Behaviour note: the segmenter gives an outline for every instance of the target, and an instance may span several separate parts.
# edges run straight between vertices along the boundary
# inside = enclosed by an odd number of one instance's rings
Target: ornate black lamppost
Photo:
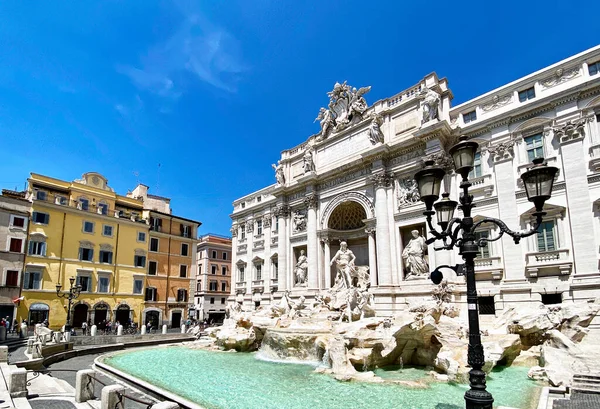
[[[497,240],[505,233],[511,236],[517,245],[522,238],[535,234],[544,217],[543,204],[550,198],[557,168],[545,166],[543,158],[534,159],[532,166],[521,177],[529,201],[534,203],[536,210],[533,214],[536,219],[535,225],[528,231],[516,232],[509,229],[503,221],[493,218],[485,218],[475,223],[470,213],[474,206],[473,196],[469,194],[470,182],[467,177],[473,168],[475,155],[479,145],[463,136],[461,141],[448,150],[453,160],[456,173],[462,176],[460,187],[463,191],[460,197],[460,208],[465,216],[461,219],[452,217],[458,203],[449,199],[447,192],[443,194],[442,199],[438,201],[442,180],[445,174],[444,169],[434,166],[434,161],[427,161],[424,168],[415,174],[421,199],[426,205],[425,215],[431,233],[433,237],[427,240],[427,245],[441,239],[444,245],[434,250],[450,250],[457,247],[465,262],[461,265],[451,266],[443,265],[438,267],[432,272],[430,277],[435,284],[439,284],[443,278],[442,267],[454,270],[458,275],[466,275],[469,330],[468,363],[471,368],[469,373],[470,381],[470,389],[465,393],[466,409],[492,409],[493,397],[486,389],[485,373],[482,369],[484,362],[484,353],[480,335],[474,261],[478,254],[479,247],[485,247],[488,242]],[[500,229],[499,237],[475,239],[475,230],[484,223],[496,224]],[[432,226],[432,216],[436,213],[441,233]]]
[[[80,294],[82,288],[81,285],[74,286],[75,280],[76,278],[72,277],[69,279],[70,283],[70,288],[68,292],[61,293],[62,286],[60,283],[56,285],[56,290],[58,298],[66,298],[68,301],[67,318],[65,326],[65,334],[70,334],[71,328],[71,310],[72,300],[76,299]]]

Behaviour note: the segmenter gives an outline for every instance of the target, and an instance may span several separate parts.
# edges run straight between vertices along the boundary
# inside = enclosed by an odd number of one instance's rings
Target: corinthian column
[[[308,194],[305,199],[304,202],[307,207],[307,248],[308,270],[308,288],[313,289],[318,289],[318,249],[317,226],[316,208],[317,204],[317,196],[314,192]]]
[[[268,214],[263,217],[262,222],[264,234],[264,253],[265,257],[263,268],[264,266],[263,283],[263,291],[265,295],[271,292],[272,264],[270,259],[271,255],[271,221],[272,219],[271,214]]]
[[[230,293],[231,297],[235,297],[236,293],[237,271],[236,259],[237,251],[237,237],[239,226],[235,223],[230,230],[232,237],[232,247],[230,276]],[[202,265],[202,270],[198,272],[198,276],[199,275],[202,281],[202,291],[205,293],[207,289],[207,285],[208,277],[204,273],[204,271],[208,271],[208,267],[204,259]]]
[[[283,291],[289,288],[289,284],[287,281],[288,274],[287,261],[287,251],[288,247],[287,228],[288,220],[290,212],[289,206],[285,204],[279,204],[276,210],[276,214],[278,218],[278,290]]]
[[[331,289],[331,267],[329,263],[331,259],[329,239],[328,237],[322,237],[322,241],[324,245],[324,275],[325,273],[324,280],[324,289]]]
[[[392,285],[391,250],[390,249],[390,236],[388,214],[388,208],[386,187],[389,182],[388,176],[382,173],[371,176],[375,186],[375,210],[376,220],[377,250],[377,270],[379,277],[379,285],[383,286]]]

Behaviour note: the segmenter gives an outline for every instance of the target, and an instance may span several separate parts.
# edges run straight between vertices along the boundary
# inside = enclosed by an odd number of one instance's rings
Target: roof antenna
[[[159,194],[160,175],[160,171],[161,165],[162,164],[158,163],[157,177],[156,190],[156,194]]]

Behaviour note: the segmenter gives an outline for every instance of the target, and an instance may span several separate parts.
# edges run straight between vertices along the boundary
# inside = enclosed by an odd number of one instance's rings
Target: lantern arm
[[[483,243],[495,241],[501,238],[505,233],[512,237],[515,243],[518,244],[522,238],[528,237],[538,232],[538,229],[542,222],[543,217],[547,213],[538,211],[532,214],[536,217],[536,220],[533,227],[525,231],[513,231],[501,220],[494,218],[485,218],[474,224],[470,230],[472,235],[478,227],[485,223],[495,224],[501,230],[498,236],[494,238],[483,238],[478,240],[480,247]]]
[[[442,240],[444,246],[436,247],[435,246],[434,250],[452,250],[456,244],[458,240],[458,235],[461,230],[461,218],[452,218],[448,224],[445,230],[440,233],[433,229],[432,228],[432,233],[434,237],[427,240],[426,243],[431,244],[437,240]],[[449,244],[446,240],[450,239]]]
[[[457,218],[453,218],[449,221],[448,225],[445,229],[440,232],[433,226],[432,220],[432,216],[435,212],[426,212],[426,219],[428,226],[430,234],[435,237],[426,240],[426,244],[431,244],[437,240],[446,240],[447,238],[452,236],[452,228],[455,223],[460,223],[461,219]]]

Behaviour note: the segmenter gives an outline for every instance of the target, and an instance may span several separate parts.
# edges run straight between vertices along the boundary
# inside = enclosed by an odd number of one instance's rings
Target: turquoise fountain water
[[[329,376],[313,372],[313,367],[305,365],[274,363],[257,360],[255,354],[215,352],[179,347],[163,347],[120,353],[105,359],[106,364],[179,395],[208,409],[250,409],[254,408],[279,409],[322,409],[348,407],[355,409],[365,408],[392,409],[458,409],[464,407],[463,395],[468,386],[431,382],[425,390],[389,383],[338,382]],[[526,378],[527,368],[510,367],[492,373],[488,379],[488,388],[494,396],[496,405],[525,409],[534,404],[539,386]],[[377,370],[376,374],[387,380],[415,380],[425,376],[425,370],[414,368],[391,368],[391,370]]]

